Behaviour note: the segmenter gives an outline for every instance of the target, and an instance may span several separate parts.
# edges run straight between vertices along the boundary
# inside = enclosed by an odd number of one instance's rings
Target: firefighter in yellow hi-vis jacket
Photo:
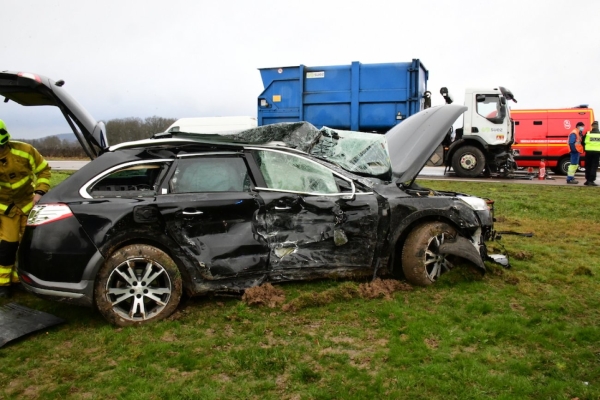
[[[34,147],[26,143],[11,141],[9,133],[4,122],[0,119],[0,297],[9,297],[11,285],[18,284],[19,280],[15,267],[15,263],[18,246],[26,224],[27,216],[31,209],[50,188],[51,169],[47,162]]]

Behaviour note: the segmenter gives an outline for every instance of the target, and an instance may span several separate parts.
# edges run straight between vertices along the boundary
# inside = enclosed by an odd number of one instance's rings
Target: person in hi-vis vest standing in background
[[[597,120],[592,123],[592,128],[585,136],[584,142],[585,156],[585,173],[586,181],[583,185],[590,186],[599,186],[595,182],[600,161],[600,132]]]
[[[578,122],[575,129],[571,131],[568,137],[568,143],[570,151],[570,164],[568,168],[567,177],[567,184],[576,184],[580,183],[575,179],[575,173],[579,165],[579,161],[581,153],[583,153],[583,147],[581,143],[582,134],[584,130],[585,124],[582,122]]]

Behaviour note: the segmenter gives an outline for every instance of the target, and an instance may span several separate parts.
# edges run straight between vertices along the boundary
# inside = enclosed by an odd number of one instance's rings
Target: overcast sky
[[[312,66],[345,65],[355,61],[366,63],[406,62],[418,57],[429,71],[428,89],[434,93],[433,105],[443,104],[438,88],[447,85],[458,102],[462,102],[465,87],[495,87],[501,85],[511,89],[519,103],[511,108],[557,108],[588,104],[600,112],[600,0],[506,0],[502,1],[470,0],[453,1],[355,0],[254,1],[106,0],[1,0],[2,34],[0,41],[0,70],[33,72],[66,82],[64,87],[98,120],[157,116],[169,118],[248,115],[256,116],[257,98],[263,88],[258,68],[301,65]],[[48,107],[27,108],[10,103],[0,103],[0,118],[6,122],[13,137],[36,138],[70,131],[57,109]]]

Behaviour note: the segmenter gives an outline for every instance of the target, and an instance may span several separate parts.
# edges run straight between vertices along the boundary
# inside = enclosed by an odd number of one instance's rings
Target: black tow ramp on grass
[[[26,335],[64,322],[64,320],[50,314],[36,310],[31,309],[16,303],[10,303],[0,308],[0,348],[9,342]]]

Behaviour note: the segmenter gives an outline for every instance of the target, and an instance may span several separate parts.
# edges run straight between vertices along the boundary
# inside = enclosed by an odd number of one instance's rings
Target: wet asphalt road
[[[530,180],[528,173],[519,171],[514,176],[514,178],[503,178],[493,177],[487,178],[483,177],[473,178],[463,178],[459,177],[453,172],[449,172],[444,175],[445,167],[424,167],[418,177],[422,179],[441,180],[470,181],[473,182],[498,183],[515,183],[526,184],[547,185],[582,186],[585,181],[584,172],[576,172],[576,178],[579,182],[578,185],[566,183],[566,176],[558,175],[551,173],[549,174],[547,179],[539,180],[536,173]],[[596,183],[600,185],[600,179],[596,179]],[[598,175],[600,178],[600,170]]]
[[[425,166],[419,175],[420,179],[443,180],[453,180],[479,182],[494,183],[513,183],[545,185],[566,185],[566,176],[558,176],[551,173],[549,176],[555,179],[538,180],[536,174],[530,181],[525,172],[518,172],[513,179],[505,178],[498,178],[494,177],[488,178],[481,177],[477,178],[462,178],[458,177],[452,172],[444,173],[444,167],[431,167]],[[53,170],[77,170],[83,167],[89,161],[48,161]],[[575,178],[579,181],[579,185],[567,185],[570,186],[582,186],[585,180],[583,172],[578,172]],[[596,181],[600,185],[600,179]]]
[[[53,170],[71,170],[71,171],[80,169],[81,168],[90,161],[57,161],[49,160],[48,162]]]

